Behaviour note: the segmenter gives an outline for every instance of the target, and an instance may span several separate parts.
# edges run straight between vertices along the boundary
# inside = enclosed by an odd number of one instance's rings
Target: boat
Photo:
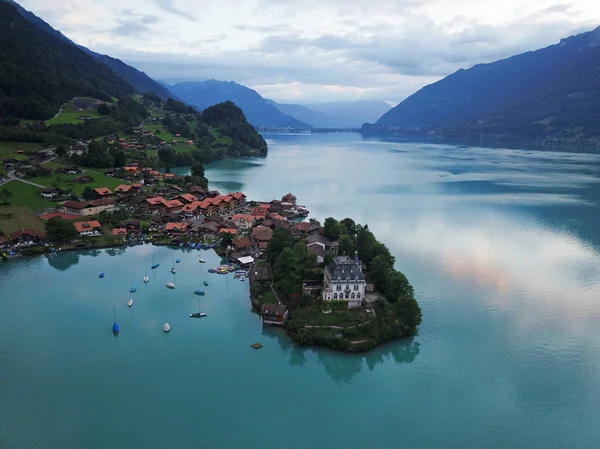
[[[176,272],[175,268],[173,266],[170,271],[171,271],[171,273],[175,274]]]
[[[133,287],[130,289],[130,293],[135,293],[137,290],[137,288]]]
[[[174,289],[176,288],[175,284],[171,282],[169,282],[165,284],[167,288]]]
[[[153,252],[152,261],[153,262],[151,268],[152,269],[153,269],[157,268],[160,264],[155,262],[155,257]]]
[[[205,313],[198,312],[194,313],[191,313],[190,316],[192,318],[196,318],[205,317],[208,315]]]
[[[200,296],[204,296],[205,294],[206,293],[202,290],[196,290],[195,289],[194,294]]]
[[[130,295],[130,297],[127,303],[128,307],[132,307],[133,303],[133,299]]]
[[[116,307],[114,307],[114,322],[112,327],[112,331],[114,336],[118,336],[119,332],[119,327],[118,323],[116,319]]]
[[[104,278],[105,276],[105,274],[104,273],[100,273],[99,276],[99,278]]]
[[[245,277],[243,274],[240,278],[240,281],[243,281],[241,282],[245,281]]]
[[[164,333],[169,333],[171,329],[170,325],[168,322],[163,325],[163,329]]]
[[[180,263],[180,259],[176,259],[175,263],[176,262],[178,265]]]
[[[201,263],[205,263],[205,260],[203,259],[199,259],[200,264]]]
[[[208,282],[208,281],[205,280],[203,283],[206,287],[207,286],[209,285]]]
[[[211,273],[216,273],[216,270],[214,269],[209,269],[208,272]]]

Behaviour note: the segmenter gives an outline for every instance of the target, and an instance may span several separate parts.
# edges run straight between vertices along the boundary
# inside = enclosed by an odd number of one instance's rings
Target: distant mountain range
[[[230,81],[208,80],[197,82],[182,82],[168,87],[170,92],[186,102],[196,107],[200,110],[223,101],[232,101],[241,107],[249,121],[255,126],[262,127],[306,129],[315,128],[358,128],[367,121],[376,119],[392,107],[383,101],[370,100],[324,103],[308,105],[288,104],[278,103],[272,100],[264,98],[256,91],[246,86]]]
[[[245,86],[233,82],[213,80],[194,82],[183,82],[170,86],[169,90],[184,101],[197,108],[203,110],[210,106],[227,101],[232,101],[241,108],[250,123],[258,127],[309,129],[309,125],[300,121],[295,118],[285,114],[255,91]]]
[[[103,64],[109,67],[119,74],[123,79],[133,86],[137,93],[151,92],[155,94],[164,101],[173,95],[163,86],[144,73],[131,66],[124,63],[120,60],[109,56],[97,53],[75,43],[36,15],[25,9],[17,3],[12,0],[0,0],[0,2],[6,2],[13,5],[21,16],[41,30],[49,34],[58,40],[81,49]]]
[[[521,140],[544,142],[577,142],[600,138],[600,27],[592,31],[563,39],[558,44],[491,63],[477,65],[467,70],[462,69],[437,82],[423,88],[386,113],[373,125],[364,125],[363,133],[410,134],[436,136],[464,139],[487,139],[504,141]]]

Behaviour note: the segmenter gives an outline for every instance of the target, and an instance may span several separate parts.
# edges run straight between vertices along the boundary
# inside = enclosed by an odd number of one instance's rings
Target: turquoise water
[[[263,330],[257,317],[250,312],[247,284],[205,271],[220,262],[214,253],[155,248],[159,269],[150,273],[153,248],[147,245],[95,253],[64,253],[55,258],[42,257],[0,264],[0,448],[210,447],[223,448],[377,448],[400,447],[431,448],[595,448],[600,440],[600,226],[600,156],[591,154],[550,153],[366,140],[355,134],[267,135],[270,148],[268,159],[216,162],[206,172],[214,188],[245,191],[250,197],[268,199],[292,192],[319,218],[349,215],[370,226],[396,255],[398,266],[412,281],[424,312],[424,321],[415,339],[393,343],[361,356],[298,348],[276,330]],[[176,290],[167,290],[173,258],[181,258],[175,277]],[[122,330],[117,339],[111,335],[114,306]],[[131,310],[125,306],[132,286],[138,287]],[[207,319],[188,318],[200,305]],[[173,328],[168,336],[161,331],[166,318]],[[152,279],[146,287],[141,281],[146,267]],[[192,295],[196,288],[207,290],[205,298]],[[250,343],[263,342],[262,350],[251,350]]]

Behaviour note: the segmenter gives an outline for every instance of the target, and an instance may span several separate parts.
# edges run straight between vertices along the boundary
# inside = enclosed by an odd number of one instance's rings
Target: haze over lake
[[[208,447],[239,448],[361,448],[365,447],[466,448],[593,448],[600,440],[600,237],[600,155],[459,147],[450,145],[362,139],[357,133],[265,135],[270,146],[267,159],[224,160],[206,168],[212,189],[244,191],[249,198],[270,200],[291,192],[319,219],[348,216],[368,226],[390,247],[399,268],[411,280],[424,315],[418,336],[383,346],[363,356],[297,347],[279,331],[263,330],[257,317],[250,312],[247,284],[205,272],[220,261],[212,253],[158,248],[154,253],[161,265],[145,289],[141,280],[154,251],[150,245],[91,253],[65,253],[53,258],[41,257],[0,264],[0,448]],[[199,305],[192,292],[206,278],[210,283],[200,305],[209,317],[201,321],[187,318]],[[175,257],[182,258],[175,279],[177,290],[169,291],[163,285],[174,278],[168,271]],[[113,306],[121,326],[119,338],[112,337]],[[128,289],[137,285],[134,308],[127,310]],[[165,318],[172,324],[171,335],[161,333]],[[259,352],[249,348],[256,340],[265,345]],[[205,267],[197,263],[200,256],[208,259]]]

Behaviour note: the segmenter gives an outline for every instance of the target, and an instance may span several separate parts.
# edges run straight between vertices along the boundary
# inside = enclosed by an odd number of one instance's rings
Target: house
[[[322,247],[325,251],[329,251],[333,252],[337,254],[339,247],[338,242],[333,242],[328,239],[320,234],[310,234],[307,239],[307,250],[310,246],[317,245]]]
[[[189,193],[194,195],[199,199],[204,199],[207,190],[202,187],[198,186],[191,186],[189,189]]]
[[[323,300],[328,301],[344,301],[348,303],[348,308],[360,307],[363,299],[365,298],[366,282],[359,257],[356,251],[353,260],[347,256],[337,256],[326,268],[324,272],[324,277]]]
[[[112,235],[115,236],[126,236],[127,234],[127,229],[125,228],[116,228],[112,230]]]
[[[281,202],[284,203],[290,203],[294,205],[296,204],[296,201],[297,199],[293,194],[289,193],[282,197]]]
[[[96,219],[91,221],[83,222],[75,222],[74,225],[76,230],[80,236],[94,236],[100,234],[101,225]]]
[[[268,243],[272,238],[273,233],[272,229],[269,228],[261,225],[253,229],[253,235],[255,239],[259,242],[259,248],[261,243],[264,244],[269,244]]]
[[[188,227],[187,223],[174,222],[170,222],[165,225],[165,232],[175,234],[181,234],[185,233]]]
[[[261,311],[261,316],[264,325],[274,325],[283,326],[288,316],[288,311],[286,306],[282,304],[263,304]]]
[[[251,240],[247,237],[244,236],[233,240],[232,244],[235,249],[239,251],[240,250],[250,249],[253,246]]]
[[[320,264],[324,263],[326,254],[325,248],[317,244],[312,244],[314,245],[307,246],[307,252],[310,254],[315,254],[317,257],[317,262]]]
[[[192,203],[197,201],[197,199],[193,194],[189,193],[185,193],[185,194],[178,195],[182,202],[187,203]]]
[[[121,224],[122,228],[124,228],[128,231],[139,232],[141,228],[141,224],[140,221],[131,219],[129,220],[123,221]]]
[[[4,238],[0,237],[0,249],[4,249],[9,247],[10,245],[10,243],[6,240]]]
[[[115,188],[115,193],[120,194],[125,194],[132,193],[133,186],[131,185],[125,184],[121,184]]]
[[[184,205],[182,209],[182,213],[184,214],[186,218],[195,220],[199,218],[202,213],[202,211],[201,206],[200,208],[201,202],[199,201],[194,201],[194,202]]]
[[[40,194],[43,198],[50,199],[55,198],[57,197],[59,193],[58,189],[51,187],[41,190]]]
[[[107,188],[105,187],[101,187],[99,188],[95,188],[94,191],[99,198],[105,198],[109,197],[113,195],[113,192]]]
[[[26,244],[30,242],[34,243],[38,243],[41,239],[45,238],[45,234],[43,232],[39,232],[32,229],[27,229],[23,228],[14,232],[9,235],[10,239],[14,244],[18,243],[19,244]]]
[[[114,200],[110,198],[101,199],[81,202],[77,201],[66,201],[61,208],[61,211],[65,213],[80,215],[84,216],[93,215],[97,215],[103,211],[107,211],[111,212],[115,210]]]
[[[210,190],[212,191],[208,191],[206,194],[207,197],[212,198],[216,197],[220,195],[220,192],[216,190]]]
[[[239,229],[243,230],[251,228],[255,220],[255,217],[251,215],[243,214],[234,214],[232,218],[232,219],[234,223],[238,228]]]
[[[205,235],[217,235],[219,231],[220,227],[217,223],[213,222],[207,222],[194,226],[191,231],[196,234]]]
[[[219,230],[219,234],[229,234],[233,236],[235,236],[237,233],[237,229],[227,228],[220,228]]]
[[[236,207],[238,207],[245,204],[246,202],[246,195],[241,192],[234,192],[228,194],[234,198],[236,203]]]
[[[80,176],[75,179],[74,182],[79,183],[89,183],[93,182],[93,178],[90,176]]]

